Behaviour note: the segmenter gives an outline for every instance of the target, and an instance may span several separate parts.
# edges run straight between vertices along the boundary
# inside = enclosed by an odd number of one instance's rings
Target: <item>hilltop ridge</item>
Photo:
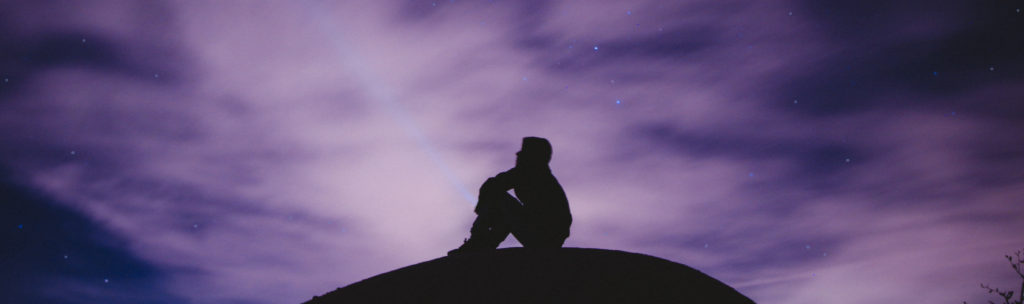
[[[738,303],[755,303],[731,287],[691,267],[652,256],[613,250],[574,248],[546,249],[507,248],[496,250],[435,259],[378,275],[314,298],[306,304],[343,303]]]

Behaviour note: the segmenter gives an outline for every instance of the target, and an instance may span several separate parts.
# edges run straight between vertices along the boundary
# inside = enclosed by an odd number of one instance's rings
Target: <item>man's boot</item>
[[[449,256],[472,252],[476,252],[492,250],[496,249],[502,240],[497,240],[498,231],[495,231],[493,226],[496,222],[491,214],[484,212],[478,212],[478,216],[475,220],[471,229],[471,235],[469,239],[464,240],[464,243],[458,248],[448,252]]]
[[[472,237],[468,239],[465,239],[463,244],[459,247],[455,249],[448,251],[447,256],[453,256],[460,255],[468,253],[486,251],[495,249],[495,248],[487,246],[486,242],[483,241],[479,238],[474,238]]]

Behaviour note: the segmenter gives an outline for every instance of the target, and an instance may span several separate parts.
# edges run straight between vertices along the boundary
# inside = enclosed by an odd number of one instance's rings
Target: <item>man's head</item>
[[[522,142],[522,146],[520,151],[516,153],[516,167],[536,167],[547,166],[552,154],[552,148],[550,143],[546,139],[538,137],[525,137]]]

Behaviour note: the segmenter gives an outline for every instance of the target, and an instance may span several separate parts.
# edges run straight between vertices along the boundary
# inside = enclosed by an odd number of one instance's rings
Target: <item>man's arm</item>
[[[514,188],[517,174],[515,168],[502,172],[491,178],[488,178],[481,187],[480,191],[499,191],[503,192]]]

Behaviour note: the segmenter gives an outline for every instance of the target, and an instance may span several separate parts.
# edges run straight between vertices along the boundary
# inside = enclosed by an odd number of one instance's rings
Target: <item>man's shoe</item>
[[[487,251],[485,250],[489,249],[483,246],[480,246],[480,242],[475,240],[471,238],[472,239],[464,239],[464,243],[458,248],[451,250],[446,254],[449,256],[453,256],[460,255],[472,252]]]

